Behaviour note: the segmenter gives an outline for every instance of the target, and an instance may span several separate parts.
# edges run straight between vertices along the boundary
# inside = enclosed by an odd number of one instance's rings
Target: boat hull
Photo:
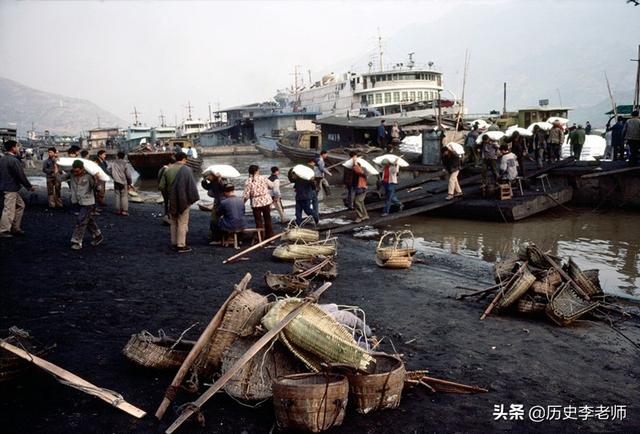
[[[158,173],[162,167],[170,163],[174,153],[170,152],[133,152],[128,154],[129,161],[135,170],[144,178],[157,178]],[[200,172],[202,168],[202,159],[189,157],[187,161],[187,166],[191,168],[194,172]]]

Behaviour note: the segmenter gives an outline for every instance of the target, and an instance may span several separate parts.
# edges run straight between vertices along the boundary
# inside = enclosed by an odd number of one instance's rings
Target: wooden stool
[[[228,233],[223,236],[222,242],[222,246],[225,247],[231,245],[231,241],[233,240],[234,249],[239,250],[238,234],[247,233],[253,233],[252,241],[252,245],[257,243],[262,242],[264,230],[263,228],[247,228],[243,230],[236,232]]]
[[[238,234],[242,232],[235,232],[225,233],[222,238],[222,247],[228,247],[231,243],[232,240],[233,242],[234,249],[239,250],[238,235]]]
[[[551,186],[550,182],[546,173],[535,177],[539,180],[540,180],[543,191],[543,192],[547,192],[547,186],[551,191]],[[545,180],[546,182],[546,187],[545,184]]]
[[[507,200],[512,199],[512,189],[510,184],[508,183],[504,183],[506,184],[500,184],[500,200]]]
[[[252,241],[252,245],[262,242],[263,238],[264,230],[264,228],[247,228],[242,232],[247,233],[253,233]]]
[[[522,183],[523,177],[519,176],[515,179],[517,182],[519,187],[520,195],[523,196],[524,196]]]

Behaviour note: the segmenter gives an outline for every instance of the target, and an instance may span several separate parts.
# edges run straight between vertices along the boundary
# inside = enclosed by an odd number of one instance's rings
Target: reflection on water
[[[575,210],[571,212],[556,212],[510,224],[435,217],[420,216],[403,220],[395,225],[394,229],[407,228],[403,225],[410,224],[415,236],[420,238],[419,243],[425,247],[462,255],[479,258],[489,262],[494,262],[505,255],[516,251],[522,242],[532,241],[542,248],[562,257],[571,257],[583,269],[599,269],[602,286],[609,293],[621,296],[640,299],[638,270],[640,265],[638,254],[640,235],[640,217],[636,213],[620,211],[594,212],[587,210]]]

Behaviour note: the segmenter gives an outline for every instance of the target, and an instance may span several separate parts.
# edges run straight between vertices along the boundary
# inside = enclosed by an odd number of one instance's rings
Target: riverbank
[[[272,261],[270,249],[253,253],[249,260],[222,266],[221,262],[235,251],[206,245],[209,215],[192,211],[188,240],[194,252],[179,255],[170,251],[168,228],[158,223],[162,205],[132,204],[130,217],[123,218],[106,211],[97,221],[105,236],[105,244],[75,252],[68,248],[75,217],[65,211],[46,210],[44,197],[40,192],[26,212],[23,227],[28,236],[1,241],[3,302],[0,306],[0,330],[14,325],[28,330],[40,340],[59,345],[48,359],[96,384],[119,392],[130,402],[151,414],[137,421],[94,398],[59,384],[46,374],[36,373],[22,382],[0,386],[0,413],[6,433],[131,432],[158,432],[173,420],[175,414],[171,409],[161,424],[152,417],[173,374],[141,370],[129,364],[120,353],[130,335],[145,329],[154,332],[160,328],[174,336],[195,322],[199,323],[188,336],[195,338],[246,271],[254,275],[249,287],[268,294],[263,278],[265,272],[288,272],[291,264]],[[562,329],[545,320],[493,316],[479,322],[484,303],[455,301],[456,285],[484,288],[493,282],[487,262],[433,251],[424,255],[425,262],[405,271],[380,270],[373,261],[375,242],[340,236],[338,255],[339,277],[320,300],[361,307],[378,337],[386,336],[382,349],[392,351],[391,341],[410,369],[429,369],[431,375],[490,388],[490,393],[478,395],[429,394],[424,390],[407,390],[399,409],[366,415],[351,413],[336,433],[420,432],[559,431],[637,431],[640,426],[638,349],[603,323],[583,321]],[[269,404],[255,411],[239,405],[221,393],[203,407],[207,428],[186,423],[180,432],[270,432],[274,415]],[[494,421],[494,405],[523,404],[525,409],[535,406],[627,406],[626,418],[621,421],[590,419],[533,423],[526,420]],[[630,319],[619,327],[633,341],[640,342],[640,321]],[[190,398],[182,395],[180,403]]]

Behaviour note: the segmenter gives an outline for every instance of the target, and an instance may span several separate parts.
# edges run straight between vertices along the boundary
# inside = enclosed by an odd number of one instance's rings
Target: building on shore
[[[568,112],[573,108],[557,106],[557,107],[547,105],[549,100],[540,100],[540,105],[536,107],[523,108],[518,110],[518,120],[517,124],[521,127],[526,128],[533,123],[546,121],[551,117],[555,117],[568,118]]]
[[[115,146],[116,141],[120,133],[119,129],[116,127],[112,128],[98,128],[92,129],[88,131],[89,136],[87,141],[89,149],[104,148],[109,148]]]

